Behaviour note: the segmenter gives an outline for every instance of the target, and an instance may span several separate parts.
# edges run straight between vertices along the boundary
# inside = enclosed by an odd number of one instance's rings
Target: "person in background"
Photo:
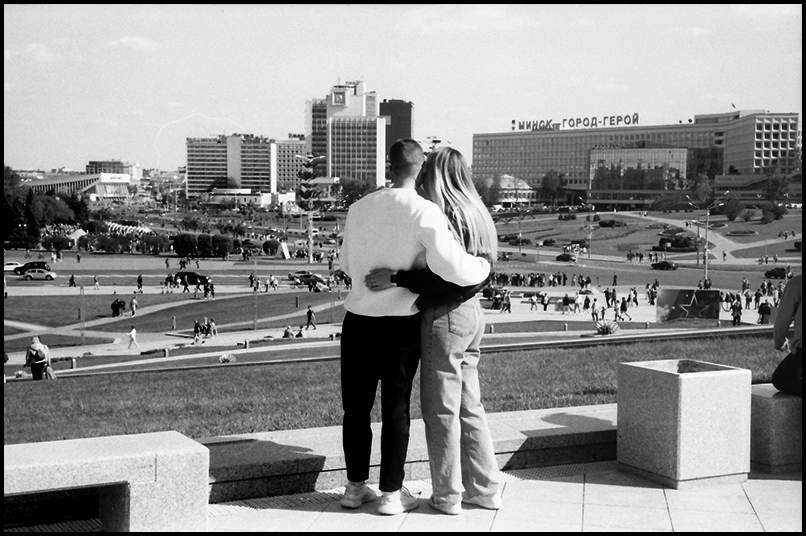
[[[284,331],[282,338],[286,339],[287,338],[294,338],[294,334],[292,329],[291,326],[287,326],[285,330]]]
[[[139,350],[140,347],[136,337],[137,333],[136,329],[134,325],[132,325],[128,337],[129,335],[129,342],[128,349],[131,349],[133,343]]]
[[[481,401],[478,365],[481,356],[480,347],[485,325],[484,313],[477,297],[478,291],[488,284],[491,273],[475,284],[463,286],[447,282],[428,269],[408,271],[385,268],[371,271],[364,281],[373,292],[401,286],[419,294],[415,304],[422,311],[421,334],[421,404],[430,464],[433,493],[429,503],[434,509],[449,515],[461,514],[463,502],[493,510],[501,508],[501,479],[486,415]],[[460,152],[450,147],[442,147],[431,153],[418,180],[424,197],[434,202],[447,217],[454,238],[469,254],[487,259],[490,263],[497,258],[497,237],[494,222],[474,187],[469,170]]]
[[[776,369],[772,376],[772,384],[780,391],[802,397],[802,274],[792,278],[786,285],[783,296],[778,306],[778,311],[773,330],[773,340],[775,349],[789,352]],[[793,324],[792,336],[787,338],[790,328]]]
[[[36,380],[43,380],[46,367],[51,364],[51,360],[49,348],[41,342],[39,336],[33,336],[31,344],[26,352],[26,357],[25,366],[30,367],[33,379]]]

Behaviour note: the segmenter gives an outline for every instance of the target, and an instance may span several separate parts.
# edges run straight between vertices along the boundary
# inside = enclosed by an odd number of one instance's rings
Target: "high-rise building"
[[[305,156],[307,153],[307,143],[305,139],[290,139],[276,141],[276,158],[272,160],[276,163],[276,182],[277,187],[272,192],[274,194],[277,188],[292,191],[296,190],[301,181],[297,175],[301,168],[302,160],[297,156]]]
[[[326,155],[326,168],[324,172],[327,177],[352,178],[369,181],[379,186],[385,184],[385,161],[386,121],[380,114],[380,105],[376,92],[365,91],[364,81],[352,81],[334,85],[325,99],[309,101],[307,122],[310,152],[315,156]],[[324,151],[321,150],[324,139]]]
[[[233,134],[207,138],[187,138],[187,192],[189,196],[197,196],[214,188],[248,188],[255,192],[272,192],[272,152],[276,152],[275,141],[265,137],[248,134]]]
[[[384,117],[386,121],[386,132],[385,155],[388,157],[390,147],[392,143],[399,139],[412,137],[413,125],[413,105],[411,102],[397,99],[388,100],[384,99],[380,105],[380,115]]]
[[[676,190],[682,193],[687,186],[685,182],[701,174],[711,179],[726,174],[759,175],[775,165],[784,174],[796,172],[801,138],[798,113],[771,113],[760,109],[718,114],[696,115],[693,122],[668,125],[638,126],[638,116],[575,119],[561,124],[539,122],[517,123],[522,130],[515,130],[515,120],[511,132],[473,134],[473,171],[475,179],[491,179],[497,175],[508,174],[524,180],[534,188],[539,188],[543,177],[551,171],[565,175],[566,203],[576,203],[577,196],[597,202],[597,206],[617,208],[643,208],[655,200]],[[600,128],[576,128],[604,123],[608,125]],[[685,158],[675,149],[686,148]]]

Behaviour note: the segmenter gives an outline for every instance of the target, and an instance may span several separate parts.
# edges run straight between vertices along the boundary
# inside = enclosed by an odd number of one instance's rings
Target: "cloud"
[[[802,16],[802,4],[736,4],[731,7],[735,15],[751,18],[752,19],[761,17],[766,18],[782,18],[787,19],[795,17]]]
[[[605,93],[621,93],[629,91],[631,88],[631,86],[627,84],[610,82],[612,83],[595,83],[593,86],[594,89]]]
[[[40,43],[31,43],[17,50],[11,49],[4,49],[4,61],[7,61],[19,56],[25,56],[35,61],[44,62],[51,62],[59,60],[60,56],[51,49],[48,45]]]
[[[159,47],[158,43],[150,39],[138,36],[129,36],[108,42],[106,45],[110,47],[116,47],[121,46],[129,48],[133,50],[148,52],[149,51],[155,50]]]
[[[482,5],[436,5],[434,6],[420,6],[404,15],[402,26],[408,30],[429,33],[445,32],[450,33],[460,33],[491,30],[498,30],[515,31],[524,28],[538,26],[535,18],[529,15],[522,15],[510,13],[506,6]]]

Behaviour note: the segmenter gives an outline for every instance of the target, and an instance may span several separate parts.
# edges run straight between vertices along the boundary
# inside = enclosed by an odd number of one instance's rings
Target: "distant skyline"
[[[186,164],[186,137],[206,137],[239,132],[285,140],[289,133],[305,133],[306,101],[324,97],[337,82],[361,80],[382,99],[401,99],[414,103],[414,137],[434,136],[449,142],[472,163],[472,134],[511,131],[511,121],[546,120],[638,114],[640,126],[686,122],[695,115],[755,109],[802,113],[802,4],[579,5],[318,4],[83,5],[4,4],[4,164],[19,169],[83,168],[91,160],[118,159],[168,171]]]

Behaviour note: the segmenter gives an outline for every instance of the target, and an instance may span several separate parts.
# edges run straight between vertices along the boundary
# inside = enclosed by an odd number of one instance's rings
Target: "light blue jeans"
[[[478,372],[479,348],[485,325],[484,315],[477,296],[463,303],[440,306],[425,310],[422,315],[421,404],[429,456],[434,500],[437,504],[455,504],[461,501],[463,488],[469,497],[499,493],[501,480],[485,412],[481,402]]]

